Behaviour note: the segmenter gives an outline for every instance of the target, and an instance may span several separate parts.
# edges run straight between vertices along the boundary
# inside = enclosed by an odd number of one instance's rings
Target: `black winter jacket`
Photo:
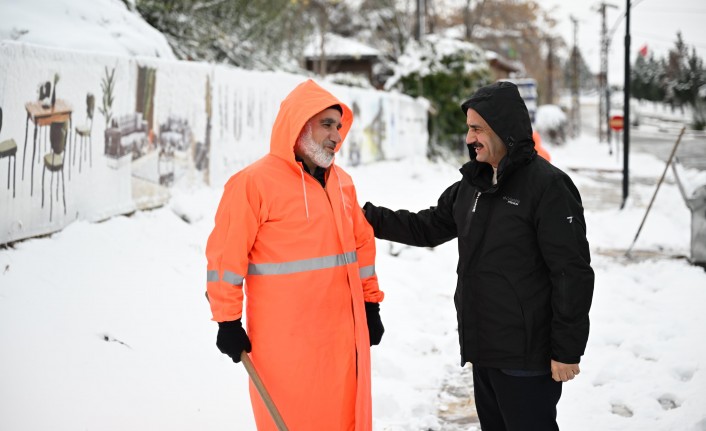
[[[492,167],[474,160],[474,150],[469,148],[472,160],[461,168],[462,178],[442,193],[436,206],[414,213],[404,210],[394,211],[368,203],[364,206],[366,217],[374,229],[376,237],[416,246],[433,247],[457,237],[459,254],[455,297],[462,365],[468,361],[481,366],[507,369],[548,370],[552,359],[565,363],[578,363],[585,350],[589,331],[589,311],[592,300],[594,279],[586,233],[586,227],[579,192],[566,174],[536,154],[531,138],[516,142],[513,136],[503,138],[509,152],[499,165],[497,186],[492,185]]]

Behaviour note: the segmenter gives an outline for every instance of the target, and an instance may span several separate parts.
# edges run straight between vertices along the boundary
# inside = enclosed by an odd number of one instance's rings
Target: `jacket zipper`
[[[481,194],[481,192],[477,192],[473,205],[472,210],[471,212],[474,213],[476,212],[476,209],[479,198]]]
[[[470,270],[474,270],[480,255],[484,248],[486,237],[486,231],[484,229],[475,254],[468,266]],[[466,339],[462,338],[461,356],[462,356],[461,362],[462,366],[467,359],[466,357],[465,340]],[[482,192],[478,191],[472,208],[472,213],[476,213],[476,207]],[[488,220],[491,220],[495,207],[494,203],[489,202]],[[479,329],[477,323],[477,319],[475,319],[476,325],[475,324],[476,338],[476,346],[479,346]],[[459,327],[463,327],[465,332],[465,318],[464,321],[459,324]]]
[[[463,366],[466,361],[465,348],[465,339],[464,335],[465,331],[465,319],[462,312],[461,317],[462,320],[459,325],[459,335],[462,342],[460,343],[461,347],[461,366]],[[477,205],[481,194],[481,192],[477,190],[471,211],[472,214],[476,212]],[[460,301],[463,302],[463,299]]]

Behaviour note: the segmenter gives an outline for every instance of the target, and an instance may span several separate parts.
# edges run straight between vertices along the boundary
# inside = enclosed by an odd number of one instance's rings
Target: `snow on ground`
[[[176,187],[170,206],[94,224],[79,221],[53,236],[23,241],[0,253],[0,429],[15,431],[33,430],[218,429],[254,430],[244,369],[230,361],[215,348],[216,327],[204,298],[205,245],[221,189],[183,184]],[[689,214],[673,182],[663,184],[634,250],[655,252],[656,259],[628,260],[615,250],[624,251],[632,241],[655,186],[633,185],[626,210],[611,207],[588,209],[586,215],[596,277],[591,334],[580,377],[565,385],[559,408],[560,427],[572,430],[674,430],[701,431],[706,430],[706,315],[701,311],[706,299],[706,272],[681,260],[664,255],[689,255]],[[453,304],[456,257],[455,240],[434,249],[415,249],[378,241],[377,271],[386,296],[380,312],[387,331],[380,346],[372,348],[373,368],[374,427],[376,431],[450,430],[437,416],[449,399],[438,396],[443,382],[458,380],[461,372]],[[435,204],[437,196],[459,176],[456,165],[416,159],[346,168],[355,179],[361,204],[368,200],[394,208],[421,209]],[[588,137],[551,149],[554,163],[568,171],[582,190],[597,190],[602,177],[568,169],[574,167],[617,168],[617,161]],[[664,164],[651,156],[633,154],[631,171],[637,176],[659,178]],[[607,173],[608,186],[617,188]]]
[[[61,430],[255,430],[247,390],[247,375],[242,366],[234,364],[215,348],[216,327],[204,298],[205,244],[222,189],[182,184],[173,189],[173,199],[167,207],[97,223],[77,222],[58,234],[16,243],[12,248],[0,249],[0,429],[10,431]],[[554,164],[568,171],[583,193],[596,279],[591,334],[580,377],[565,385],[559,408],[559,426],[572,431],[604,430],[637,431],[706,431],[706,313],[706,272],[670,256],[689,255],[689,213],[672,180],[663,185],[634,249],[655,258],[630,260],[621,256],[633,240],[664,164],[649,155],[631,154],[631,196],[624,211],[612,204],[620,184],[619,162],[592,138],[582,138],[557,148],[549,146]],[[415,249],[378,241],[377,271],[386,296],[380,312],[387,331],[380,346],[372,348],[374,420],[375,431],[450,430],[437,413],[448,408],[448,394],[439,395],[442,385],[457,381],[462,384],[453,300],[456,258],[455,240],[434,249]],[[0,3],[0,38],[70,49],[82,49],[124,55],[173,56],[163,37],[134,19],[120,0],[8,0]],[[348,169],[357,184],[359,198],[395,208],[419,209],[434,205],[439,194],[459,176],[456,165],[419,160],[377,163]]]
[[[537,130],[542,131],[556,129],[566,124],[567,116],[558,105],[546,104],[548,105],[542,105],[537,108],[534,126]]]

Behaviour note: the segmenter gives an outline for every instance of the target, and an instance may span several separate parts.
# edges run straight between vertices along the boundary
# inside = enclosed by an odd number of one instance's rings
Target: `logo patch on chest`
[[[519,206],[520,202],[520,200],[518,199],[506,196],[505,197],[504,195],[502,199],[507,202],[507,203],[515,206]]]

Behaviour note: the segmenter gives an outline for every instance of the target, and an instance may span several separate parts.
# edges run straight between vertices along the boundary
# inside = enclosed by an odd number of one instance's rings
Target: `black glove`
[[[379,303],[365,302],[365,309],[370,341],[370,345],[378,345],[380,342],[384,332],[384,327],[381,320],[379,310],[380,312],[380,307]]]
[[[251,350],[251,343],[245,331],[242,326],[240,319],[233,321],[219,322],[219,327],[216,344],[220,351],[230,357],[236,363],[240,362],[241,351],[245,350],[248,354]]]

